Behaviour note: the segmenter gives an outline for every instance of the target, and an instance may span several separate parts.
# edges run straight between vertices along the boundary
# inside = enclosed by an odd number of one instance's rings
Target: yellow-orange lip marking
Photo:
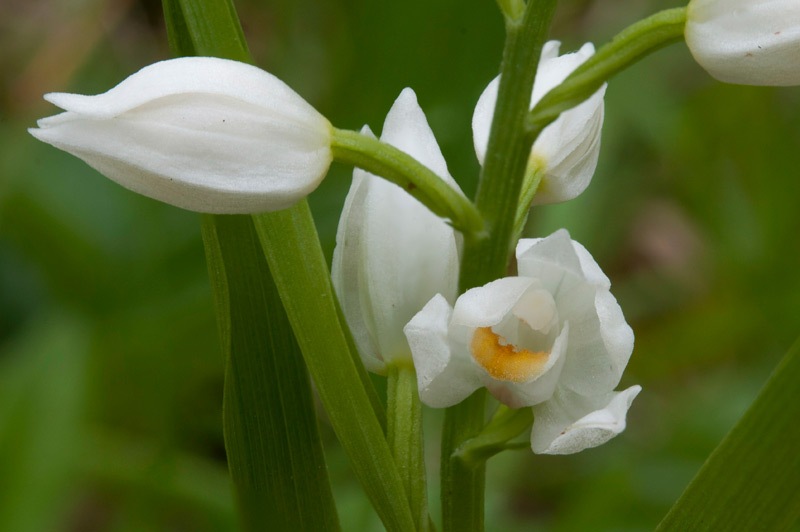
[[[483,327],[476,329],[470,346],[473,358],[495,379],[519,383],[527,381],[537,376],[542,372],[550,354],[542,351],[531,351],[517,348],[510,344],[501,345],[504,340],[489,327]]]

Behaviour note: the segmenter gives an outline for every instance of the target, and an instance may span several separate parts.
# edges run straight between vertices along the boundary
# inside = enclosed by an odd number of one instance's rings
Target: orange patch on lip
[[[500,336],[493,332],[489,326],[476,329],[470,346],[473,358],[495,379],[519,383],[527,381],[541,373],[549,357],[549,352],[535,352],[522,349],[518,350],[511,344],[502,345]]]

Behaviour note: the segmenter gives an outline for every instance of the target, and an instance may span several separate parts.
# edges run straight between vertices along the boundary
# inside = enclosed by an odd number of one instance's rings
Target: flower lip
[[[519,348],[508,342],[489,327],[481,327],[476,330],[471,341],[470,348],[474,360],[488,373],[495,379],[519,383],[530,381],[542,374],[551,353],[540,351],[533,352],[526,349]]]
[[[534,281],[525,288],[511,307],[507,309],[506,315],[496,324],[475,328],[469,345],[472,358],[494,379],[518,383],[530,382],[537,379],[552,367],[554,361],[551,356],[558,331],[558,312],[555,302],[549,293],[541,289],[539,283]]]

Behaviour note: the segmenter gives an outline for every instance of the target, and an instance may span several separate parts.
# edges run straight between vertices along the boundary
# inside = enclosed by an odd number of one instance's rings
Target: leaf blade
[[[273,271],[286,309],[318,391],[338,438],[351,460],[351,465],[377,512],[388,530],[406,531],[415,529],[402,482],[378,416],[385,413],[374,402],[369,386],[364,385],[363,366],[359,360],[355,360],[344,329],[339,321],[339,311],[330,278],[307,202],[302,201],[289,209],[253,216],[262,244],[263,251]]]
[[[246,530],[263,530],[269,527],[297,530],[340,530],[319,434],[309,377],[268,266],[265,260],[251,219],[245,216],[204,216],[203,233],[209,271],[226,361],[223,406],[223,423],[230,470],[237,497],[239,512]],[[180,55],[209,55],[250,62],[249,54],[233,4],[228,0],[164,0],[163,5],[173,53]],[[314,507],[314,512],[302,510]]]
[[[270,526],[290,530],[338,530],[339,526],[331,492],[317,425],[309,377],[267,264],[263,257],[251,219],[245,216],[206,217],[204,239],[208,248],[219,250],[209,254],[209,261],[223,260],[213,268],[215,277],[223,272],[229,315],[223,322],[227,358],[223,412],[223,424],[231,474],[236,484],[239,503],[246,530],[263,530]],[[313,505],[314,512],[304,511]]]
[[[731,531],[786,530],[800,518],[800,455],[797,451],[797,444],[800,440],[800,389],[797,385],[800,380],[800,340],[786,354],[750,408],[709,457],[704,465],[657,528],[660,532],[675,531],[726,530]]]

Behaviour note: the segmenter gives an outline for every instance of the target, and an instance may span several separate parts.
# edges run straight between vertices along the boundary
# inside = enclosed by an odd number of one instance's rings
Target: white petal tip
[[[44,100],[64,110],[68,111],[77,104],[93,97],[78,94],[64,93],[48,93],[43,96]]]
[[[592,412],[572,424],[560,432],[553,441],[543,448],[532,443],[533,453],[560,455],[572,454],[604,444],[626,429],[626,414],[632,402],[641,390],[641,386],[635,385],[621,392],[615,394],[610,403],[603,409]]]

